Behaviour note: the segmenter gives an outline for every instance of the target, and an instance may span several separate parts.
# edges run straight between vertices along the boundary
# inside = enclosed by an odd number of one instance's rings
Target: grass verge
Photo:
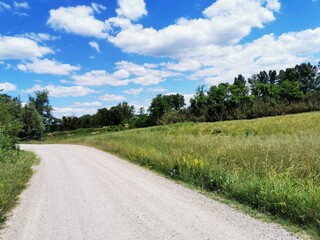
[[[18,154],[18,152],[14,151],[7,152],[0,162],[0,228],[2,227],[6,219],[8,212],[15,206],[18,201],[19,195],[25,187],[33,172],[32,166],[38,162],[37,157],[33,153],[22,151]]]
[[[61,136],[46,140],[50,142],[59,142],[81,144],[95,147],[112,153],[134,162],[148,167],[169,177],[197,187],[208,192],[214,192],[221,196],[248,206],[261,212],[293,224],[307,231],[316,239],[320,237],[320,112],[310,113],[258,119],[212,123],[187,123],[109,133],[99,133],[67,137]]]

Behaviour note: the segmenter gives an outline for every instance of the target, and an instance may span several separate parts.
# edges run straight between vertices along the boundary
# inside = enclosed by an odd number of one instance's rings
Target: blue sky
[[[197,86],[204,84],[208,86],[224,82],[232,82],[235,76],[240,73],[248,77],[261,70],[281,69],[305,62],[317,63],[320,59],[320,0],[219,0],[215,1],[203,0],[115,0],[101,1],[61,0],[57,1],[43,0],[16,1],[0,0],[0,89],[13,96],[21,95],[22,101],[27,101],[28,95],[36,91],[48,89],[55,116],[93,114],[98,108],[114,106],[119,102],[126,101],[138,108],[142,106],[147,109],[153,97],[158,94],[181,93],[188,102]]]

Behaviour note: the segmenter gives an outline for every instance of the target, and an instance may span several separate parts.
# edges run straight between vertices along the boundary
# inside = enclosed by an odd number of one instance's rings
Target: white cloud
[[[121,61],[116,63],[116,69],[130,73],[130,81],[136,84],[143,85],[141,86],[153,85],[157,84],[166,80],[166,78],[174,76],[179,76],[180,74],[165,70],[153,69],[154,65],[140,65],[130,62],[125,61]]]
[[[29,2],[18,2],[14,1],[13,4],[16,9],[29,9],[30,7],[28,3]]]
[[[118,26],[122,29],[114,36],[109,36],[109,41],[126,52],[135,53],[146,55],[178,58],[182,58],[197,56],[200,52],[204,52],[209,47],[231,45],[236,44],[251,32],[254,27],[263,28],[265,24],[275,20],[274,13],[276,5],[280,1],[250,0],[218,0],[202,12],[205,18],[191,19],[181,18],[174,24],[159,30],[152,28],[145,28],[140,24],[132,24],[124,26]]]
[[[82,6],[70,7],[62,7],[55,9],[50,10],[50,16],[47,22],[47,24],[55,30],[63,30],[68,33],[78,34],[78,35],[95,37],[99,38],[103,38],[107,36],[106,31],[105,23],[99,20],[94,17],[94,12],[97,11],[97,6],[93,7],[81,5]]]
[[[281,6],[280,2],[277,0],[268,0],[267,3],[267,8],[278,12],[280,10]]]
[[[96,102],[75,102],[74,105],[76,107],[98,107],[102,106],[102,103],[98,101],[94,101]]]
[[[147,15],[146,5],[144,1],[145,0],[118,0],[118,3],[119,7],[116,11],[119,17],[120,16],[125,17],[130,19],[132,20],[136,20],[145,15]]]
[[[15,84],[14,84],[7,82],[0,82],[0,90],[2,90],[5,92],[15,91],[17,89]],[[1,94],[1,91],[0,92]]]
[[[183,94],[184,96],[184,98],[186,106],[189,106],[190,104],[190,99],[193,98],[194,98],[194,94]]]
[[[54,107],[53,110],[53,115],[56,117],[60,118],[64,116],[75,116],[79,117],[87,114],[91,114],[91,115],[96,113],[97,111],[97,109],[93,108],[85,108],[67,107]]]
[[[138,95],[142,92],[143,92],[144,89],[142,88],[132,88],[130,89],[122,91],[127,94],[134,95]]]
[[[0,12],[4,10],[10,10],[11,8],[11,6],[3,2],[0,2]]]
[[[95,93],[97,91],[92,90],[92,89],[80,86],[72,86],[68,87],[64,86],[51,85],[43,86],[37,84],[32,87],[32,88],[24,90],[23,92],[28,93],[33,93],[37,91],[41,91],[45,90],[49,91],[49,96],[54,97],[60,98],[61,97],[79,97],[87,95],[91,93]]]
[[[49,41],[53,41],[59,39],[59,37],[51,35],[52,34],[44,33],[39,33],[29,32],[31,33],[27,33],[16,36],[18,37],[22,37],[27,38],[33,40],[37,42]]]
[[[108,94],[106,94],[102,96],[101,95],[100,100],[104,101],[117,102],[126,100],[127,99],[123,96],[119,95]]]
[[[160,83],[164,81],[164,79],[159,76],[153,75],[144,75],[146,76],[142,76],[131,79],[132,82],[139,85],[146,86],[151,85],[155,85]]]
[[[46,58],[47,59],[34,59],[32,63],[28,63],[18,64],[17,67],[20,70],[25,72],[28,71],[33,72],[39,74],[44,74],[63,75],[68,75],[72,73],[74,71],[80,70],[80,66],[73,66],[69,64],[63,64],[54,60],[50,60]]]
[[[207,54],[202,56],[202,63],[208,66],[197,71],[192,75],[191,74],[190,79],[196,80],[204,78],[206,83],[211,85],[220,83],[221,82],[232,82],[235,76],[241,73],[245,76],[248,77],[260,70],[271,70],[269,69],[279,70],[284,68],[293,66],[302,62],[316,62],[316,59],[312,55],[320,52],[320,28],[316,28],[298,32],[285,33],[277,37],[273,34],[266,35],[250,43],[228,47],[222,47],[213,51],[208,51]],[[218,52],[219,57],[216,56]]]
[[[94,11],[98,13],[102,13],[101,12],[106,10],[106,7],[100,4],[94,3],[92,3],[91,6]]]
[[[98,43],[94,41],[90,41],[89,44],[92,48],[93,48],[99,53],[100,53],[100,49]]]
[[[166,64],[166,68],[170,70],[181,71],[181,72],[190,71],[195,71],[201,68],[201,64],[200,61],[192,59],[185,59],[187,60],[183,60],[177,63],[173,63],[171,62]]]
[[[147,92],[158,92],[156,93],[166,92],[167,90],[167,89],[160,87],[156,87],[158,88],[149,88],[148,87]]]
[[[76,75],[72,76],[72,77],[77,85],[88,86],[100,86],[104,85],[117,86],[124,86],[128,84],[130,80],[125,80],[128,76],[129,78],[129,73],[125,71],[118,71],[111,74],[103,70],[94,70],[81,75]]]
[[[38,43],[30,39],[23,37],[22,37],[0,36],[0,59],[24,59],[40,57],[50,53],[53,53],[52,49],[51,49],[47,47],[39,46]]]

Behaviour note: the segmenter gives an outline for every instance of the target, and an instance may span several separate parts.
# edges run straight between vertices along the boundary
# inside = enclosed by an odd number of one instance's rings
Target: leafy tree
[[[236,107],[240,105],[240,104],[247,103],[249,100],[249,87],[247,87],[245,78],[241,75],[237,75],[239,76],[235,78],[234,81],[233,85],[230,85],[230,103],[232,107]]]
[[[134,116],[134,106],[129,106],[127,102],[122,102],[124,103],[119,103],[118,105],[111,107],[109,111],[110,115],[110,125],[118,125],[127,121]]]
[[[49,102],[48,91],[39,91],[35,92],[36,97],[29,96],[29,101],[34,107],[37,112],[42,116],[44,125],[45,125],[46,130],[49,130],[49,128],[53,120],[52,111],[53,109]]]
[[[23,109],[22,110],[22,120],[24,124],[23,128],[23,132],[21,136],[28,139],[41,139],[44,135],[45,127],[44,123],[43,118],[37,110],[32,102],[28,103],[30,104],[25,105]]]
[[[184,96],[179,94],[171,94],[169,95],[165,95],[163,96],[166,101],[167,101],[169,105],[171,110],[178,111],[182,109],[185,105],[185,103]]]
[[[152,101],[150,107],[149,106],[150,118],[151,122],[154,124],[166,113],[172,111],[177,111],[181,110],[184,105],[185,105],[184,96],[179,94],[175,94],[167,95],[158,94]]]
[[[8,95],[4,94],[0,94],[0,156],[2,150],[8,150],[14,148],[18,140],[18,136],[22,129],[22,125],[20,111],[21,113],[21,105],[17,98],[12,98]],[[1,162],[1,155],[0,160]]]
[[[106,108],[101,108],[103,109],[98,109],[98,110],[95,116],[97,120],[97,125],[101,127],[103,126],[107,126],[110,125],[110,120],[111,122],[110,118],[111,118],[109,110]]]
[[[309,63],[303,63],[300,65],[296,65],[295,68],[295,72],[296,70],[299,74],[299,80],[301,84],[301,91],[305,94],[308,92],[312,92],[318,90],[320,87],[320,80],[317,66],[314,66]]]
[[[193,115],[197,117],[206,117],[208,108],[207,104],[208,98],[207,94],[205,90],[205,86],[203,85],[198,87],[197,86],[196,92],[193,99],[192,97],[190,100],[190,109]]]
[[[229,98],[229,84],[227,83],[221,83],[217,86],[211,86],[208,92],[208,98],[207,103],[208,101],[208,115],[211,121],[212,120],[220,120],[221,118],[221,114],[227,110],[227,104],[226,104]]]

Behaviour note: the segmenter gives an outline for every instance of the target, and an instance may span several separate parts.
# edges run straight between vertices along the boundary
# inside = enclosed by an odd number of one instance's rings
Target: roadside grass
[[[19,195],[26,186],[28,181],[32,175],[33,171],[31,166],[38,162],[37,157],[33,153],[22,151],[19,152],[19,156],[17,151],[7,151],[5,152],[0,152],[1,157],[0,166],[0,228],[2,227],[6,219],[8,212],[15,206],[19,199]]]
[[[252,120],[245,120],[210,123],[186,123],[114,132],[76,135],[69,137],[61,135],[47,138],[46,142],[58,142],[89,145],[112,153],[134,162],[152,169],[174,179],[197,187],[208,192],[213,192],[228,199],[248,206],[296,225],[305,230],[316,239],[320,237],[320,112],[264,118]]]

